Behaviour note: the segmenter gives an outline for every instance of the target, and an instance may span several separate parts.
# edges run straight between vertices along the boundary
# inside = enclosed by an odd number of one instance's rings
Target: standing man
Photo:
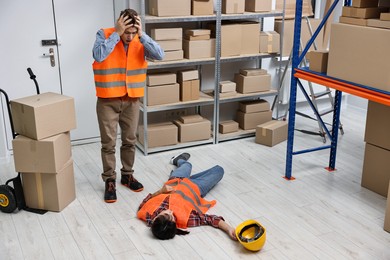
[[[137,192],[143,190],[143,185],[133,177],[134,169],[136,134],[139,118],[139,98],[144,96],[144,90],[146,78],[147,63],[145,57],[161,61],[165,55],[163,49],[143,31],[141,20],[136,11],[129,9],[122,10],[114,28],[101,29],[97,33],[93,49],[93,56],[94,60],[93,67],[97,99],[97,115],[101,139],[101,155],[103,167],[102,179],[105,183],[104,201],[108,203],[116,202],[116,165],[115,150],[117,135],[117,127],[119,123],[121,134],[120,158],[122,164],[121,173],[121,184]]]

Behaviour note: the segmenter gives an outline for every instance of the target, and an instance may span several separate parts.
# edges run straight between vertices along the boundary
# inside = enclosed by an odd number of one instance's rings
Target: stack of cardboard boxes
[[[170,72],[162,72],[160,73],[148,74],[146,83],[147,83],[147,106],[159,105],[178,102],[180,101],[179,94],[180,93],[179,89],[179,85],[177,82],[177,78],[176,73]]]
[[[29,208],[41,209],[53,211],[60,211],[75,199],[75,188],[73,164],[69,131],[76,127],[75,111],[73,98],[50,92],[10,101],[15,132],[19,134],[12,142],[14,155],[15,170],[21,173],[26,204]]]
[[[263,69],[240,69],[240,73],[235,74],[235,80],[237,87],[237,92],[244,94],[258,92],[267,91],[271,89],[271,75],[267,73],[267,71]]]
[[[272,120],[272,113],[269,103],[265,100],[261,99],[259,100],[249,101],[245,101],[239,102],[239,109],[236,115],[236,119],[241,129],[246,130],[255,129],[257,125],[265,123]]]
[[[357,25],[364,26],[368,26],[368,20],[374,18],[379,19],[381,12],[387,12],[387,8],[378,6],[378,0],[365,0],[361,1],[353,1],[351,6],[343,6],[342,11],[342,15],[339,19],[339,22],[342,23]]]
[[[177,71],[178,82],[180,85],[180,100],[182,101],[186,101],[195,100],[199,99],[200,85],[199,75],[199,71],[197,70],[186,70],[182,71]]]
[[[211,30],[206,29],[190,29],[185,31],[185,38],[183,41],[184,57],[188,59],[198,59],[215,57],[215,39],[210,37]]]
[[[236,89],[236,83],[232,81],[221,81],[219,84],[219,97],[226,97],[235,96],[237,92]]]
[[[151,37],[164,49],[165,55],[163,61],[182,60],[184,55],[182,44],[182,28],[156,28],[151,30]]]

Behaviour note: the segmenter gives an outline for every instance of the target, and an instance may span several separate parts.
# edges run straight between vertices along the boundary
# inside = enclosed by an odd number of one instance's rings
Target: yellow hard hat
[[[235,231],[238,241],[247,249],[251,251],[259,251],[264,246],[266,239],[266,229],[256,221],[254,220],[246,220],[237,226]]]

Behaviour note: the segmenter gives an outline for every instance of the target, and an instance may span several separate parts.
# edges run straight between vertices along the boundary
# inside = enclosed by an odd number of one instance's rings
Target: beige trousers
[[[108,178],[112,178],[116,179],[116,162],[115,151],[118,129],[118,123],[121,131],[121,138],[120,157],[122,165],[121,172],[122,175],[128,175],[134,172],[133,168],[135,157],[136,134],[139,120],[139,99],[130,97],[126,96],[118,98],[98,98],[96,107],[101,139],[101,156],[103,168],[102,178],[105,182]]]

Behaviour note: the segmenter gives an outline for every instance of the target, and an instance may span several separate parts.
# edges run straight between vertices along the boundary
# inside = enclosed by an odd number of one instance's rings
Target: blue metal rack
[[[331,171],[335,170],[338,134],[338,128],[340,121],[340,116],[342,92],[344,92],[381,103],[390,106],[390,93],[381,91],[368,87],[330,77],[324,74],[310,71],[306,68],[299,68],[299,66],[310,47],[335,8],[339,1],[335,0],[324,17],[322,21],[302,52],[303,53],[299,54],[301,30],[301,19],[295,19],[293,48],[292,59],[292,70],[289,109],[289,120],[286,159],[285,178],[289,180],[295,179],[292,175],[292,159],[294,155],[327,149],[330,149],[330,154],[328,170]],[[296,105],[297,86],[299,86],[314,112],[318,115],[318,111],[315,108],[310,98],[299,79],[301,79],[316,83],[335,89],[334,106],[333,118],[331,131],[330,132],[320,117],[320,122],[329,138],[332,144],[309,149],[297,151],[293,151]],[[296,0],[296,17],[302,17],[302,4],[303,0]],[[352,1],[344,1],[344,6],[350,6]]]

